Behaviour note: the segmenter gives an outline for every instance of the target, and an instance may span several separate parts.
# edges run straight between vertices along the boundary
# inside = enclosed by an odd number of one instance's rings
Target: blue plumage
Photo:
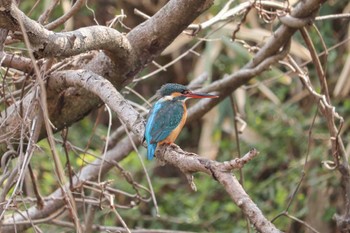
[[[148,160],[152,160],[155,154],[155,151],[157,147],[157,143],[152,144],[146,143],[148,144],[147,151],[147,158]]]
[[[181,130],[185,122],[187,114],[185,104],[186,99],[191,98],[216,98],[219,96],[201,93],[194,93],[184,86],[179,84],[170,83],[162,86],[158,93],[161,98],[153,106],[148,116],[145,131],[144,137],[147,143],[147,149],[148,147],[147,156],[148,160],[154,159],[153,158],[158,144],[165,143],[169,144],[174,142]]]
[[[150,161],[153,157],[158,143],[166,139],[174,129],[178,126],[181,121],[184,112],[184,108],[182,103],[179,99],[175,98],[172,100],[165,100],[162,98],[155,103],[152,108],[148,116],[147,122],[145,130],[145,138],[148,146],[147,157]]]
[[[149,160],[153,159],[154,155],[157,145],[157,143],[150,141],[154,141],[152,139],[152,130],[153,126],[155,123],[155,117],[160,109],[161,107],[161,103],[160,105],[159,101],[155,103],[149,113],[145,130],[145,136],[144,134],[147,144],[147,159]]]

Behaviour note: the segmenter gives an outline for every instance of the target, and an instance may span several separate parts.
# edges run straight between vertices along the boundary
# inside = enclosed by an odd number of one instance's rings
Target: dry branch
[[[124,86],[142,69],[157,56],[198,16],[210,6],[213,1],[194,0],[190,1],[184,0],[173,0],[167,4],[150,19],[135,28],[126,36],[127,40],[125,42],[125,37],[115,31],[104,41],[113,41],[114,47],[120,49],[118,52],[112,50],[106,53],[100,52],[92,54],[92,58],[89,62],[79,57],[75,61],[79,68],[91,71],[103,77],[111,82],[118,90]],[[79,120],[101,104],[101,101],[95,96],[81,88],[70,88],[69,92],[63,89],[59,92],[55,89],[48,86],[48,105],[51,122],[54,124],[56,132]],[[22,20],[27,31],[28,31],[29,40],[43,49],[43,41],[49,42],[48,37],[55,37],[52,33],[20,12],[17,8],[11,1],[3,0],[0,4],[0,27],[9,28],[13,27],[18,28],[18,20]],[[13,105],[8,108],[9,118],[0,117],[0,122],[7,123],[0,126],[0,135],[12,134],[12,138],[19,138],[19,132],[13,130],[20,120],[17,113],[18,107]],[[70,46],[70,41],[76,41],[77,35],[73,35],[72,39],[69,39],[72,32],[61,34],[66,42],[58,45]],[[30,95],[23,100],[23,109],[30,107]],[[6,151],[6,143],[0,140],[0,153]],[[112,29],[104,28],[106,36]],[[115,36],[119,37],[122,44],[117,43]],[[41,138],[45,137],[45,131],[42,131]],[[57,50],[62,52],[63,49],[58,46]],[[85,29],[89,32],[90,29]]]
[[[117,31],[111,28],[102,26],[92,26],[78,29],[74,31],[57,33],[48,30],[42,25],[28,17],[13,4],[8,8],[5,7],[0,10],[0,18],[1,20],[0,27],[9,30],[15,31],[20,31],[20,21],[22,21],[32,47],[36,58],[51,57],[69,57],[93,50],[106,50],[118,57],[125,53],[130,53],[130,46],[126,37]]]
[[[93,58],[87,64],[83,63],[81,68],[86,70],[62,71],[54,71],[47,74],[49,95],[48,101],[51,120],[58,131],[65,126],[70,125],[84,116],[101,103],[99,98],[113,108],[118,115],[135,134],[131,139],[139,142],[143,135],[142,117],[134,110],[112,86],[113,85],[120,89],[134,77],[140,70],[157,56],[199,15],[211,5],[212,1],[192,0],[173,0],[147,21],[131,31],[126,37],[110,29],[94,27],[61,34],[57,38],[62,39],[63,43],[53,43],[57,48],[55,55],[59,56],[77,54],[94,49],[105,49],[107,53],[99,52],[92,53]],[[229,171],[240,166],[256,155],[251,153],[241,159],[221,163],[203,159],[183,151],[179,147],[167,146],[157,151],[157,158],[178,167],[190,178],[191,173],[200,171],[211,175],[221,183],[232,199],[242,210],[260,232],[280,232],[263,215]],[[269,68],[269,66],[284,58],[289,50],[289,44],[290,38],[297,29],[293,27],[282,25],[275,32],[268,42],[262,47],[251,61],[238,72],[213,83],[204,90],[209,91],[220,91],[220,99],[200,101],[190,112],[189,120],[197,119],[223,99],[239,86],[247,82],[257,74]],[[34,45],[38,45],[37,55],[44,57],[53,55],[47,50],[41,51],[43,43],[54,41],[55,35],[28,18],[7,0],[1,0],[0,5],[0,26],[5,28],[16,27],[17,20],[22,20],[29,33],[30,40]],[[14,222],[18,232],[31,227],[31,221],[39,220],[61,209],[65,203],[60,189],[50,195],[50,200],[45,201],[42,211],[32,207],[25,211],[3,221],[2,232],[11,232],[15,231]],[[103,174],[113,167],[113,161],[119,161],[130,153],[133,148],[128,138],[121,141],[106,154],[102,169]],[[69,50],[81,46],[77,41],[83,39],[79,34],[84,33],[89,39],[94,31],[105,30],[106,40],[116,42],[116,37],[121,40],[112,49],[103,43],[98,46],[85,44],[84,48],[78,52]],[[315,16],[323,0],[309,0],[301,2],[292,12],[290,16],[309,22],[310,18]],[[15,138],[19,136],[19,132],[12,129],[21,120],[17,106],[14,105],[7,110],[9,114],[1,118],[0,135],[6,135],[11,132]],[[99,172],[101,161],[97,159],[93,164],[85,166],[81,172],[73,180],[73,186],[79,188],[87,181],[96,180]],[[24,109],[32,109],[29,113],[30,119],[38,113],[37,108],[32,106],[33,92],[25,98],[22,103]],[[67,53],[60,52],[63,48],[69,49]],[[4,142],[0,150],[5,151]],[[116,49],[123,54],[115,54]],[[103,87],[108,87],[107,91],[103,92]],[[38,42],[34,39],[38,36]],[[43,132],[41,137],[45,136]]]

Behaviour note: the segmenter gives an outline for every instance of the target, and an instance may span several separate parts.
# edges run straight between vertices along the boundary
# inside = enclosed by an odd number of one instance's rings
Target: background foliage
[[[263,73],[237,91],[233,96],[237,115],[247,124],[239,138],[239,149],[237,146],[234,125],[234,114],[232,102],[228,99],[223,102],[200,121],[188,124],[176,142],[183,148],[220,161],[232,159],[254,147],[260,151],[260,155],[244,167],[243,171],[234,173],[240,177],[247,192],[270,220],[286,210],[289,201],[293,200],[287,212],[301,221],[299,222],[285,216],[278,217],[274,222],[278,228],[287,232],[312,232],[304,225],[309,224],[318,232],[332,232],[335,228],[332,218],[337,211],[342,209],[342,197],[339,174],[322,166],[321,162],[333,158],[329,151],[329,137],[325,121],[318,113],[317,104],[308,95],[295,75],[280,67],[273,67],[268,71]],[[159,165],[156,161],[146,161],[146,166],[150,176],[158,203],[160,217],[156,217],[156,210],[150,198],[148,203],[136,203],[133,208],[119,208],[118,212],[130,228],[167,229],[201,232],[247,232],[247,223],[239,208],[224,193],[223,188],[206,175],[196,174],[195,181],[198,191],[193,193],[181,172],[172,167]],[[165,71],[160,72],[141,82],[128,85],[147,99],[152,97],[155,92],[163,83],[172,82],[187,84],[193,79],[206,72],[209,79],[216,80],[242,67],[251,58],[251,54],[243,45],[257,46],[261,43],[260,32],[268,33],[278,26],[278,20],[258,17],[258,11],[252,10],[247,16],[237,36],[238,41],[233,42],[231,38],[233,30],[242,19],[236,18],[229,23],[201,32],[197,37],[181,36],[164,55],[156,59],[157,64],[164,65],[178,57],[201,39],[205,40],[187,55]],[[349,124],[348,117],[350,110],[349,92],[340,94],[334,92],[345,63],[349,56],[349,18],[321,20],[315,22],[320,34],[312,26],[308,29],[318,53],[324,53],[323,40],[328,49],[328,56],[321,56],[333,102],[337,111],[346,119],[342,128],[342,136],[347,143],[350,136],[348,132]],[[93,161],[94,157],[103,153],[108,127],[108,115],[103,106],[81,121],[69,128],[68,138],[71,148],[69,152],[70,162],[76,172],[86,163]],[[127,17],[116,28],[124,32],[145,20],[133,13],[134,7],[151,16],[167,1],[90,1],[72,20],[73,29],[97,23],[104,25],[118,15],[124,13]],[[38,180],[38,185],[43,197],[54,191],[57,187],[49,146],[46,141],[41,141],[31,162]],[[133,152],[119,164],[140,184],[147,186],[145,175],[136,153]],[[314,85],[319,85],[312,63],[307,63],[310,58],[299,34],[293,38],[296,45],[291,51],[299,62],[304,62]],[[121,170],[114,169],[106,178],[116,190],[134,192],[133,186],[124,179]],[[320,15],[329,15],[349,12],[350,6],[347,1],[330,1],[321,8]],[[31,12],[30,17],[36,20],[49,1],[38,1],[34,9],[35,1],[23,1],[19,7],[26,13]],[[95,224],[114,226],[121,224],[107,207],[96,212]],[[217,14],[227,1],[217,1],[198,21],[207,19]],[[126,97],[144,108],[150,107],[128,89],[124,89],[123,93]],[[50,232],[71,232],[69,228],[47,225],[42,228]],[[122,195],[116,197],[117,204],[130,206],[130,199]],[[23,53],[23,44],[13,44],[4,48],[8,51],[14,50]],[[140,78],[158,68],[151,64],[136,78]],[[56,18],[62,14],[62,7],[56,7],[51,19]],[[32,191],[28,180],[24,191],[25,195],[32,196]],[[62,147],[58,146],[62,161],[66,163],[65,153]],[[112,129],[116,129],[119,125],[118,119],[114,117]],[[138,148],[141,155],[145,156],[145,148]],[[61,134],[57,133],[56,140],[62,140]],[[298,192],[293,193],[302,179]],[[1,69],[2,77],[5,73],[5,69]],[[1,111],[6,107],[2,102]],[[210,129],[204,132],[204,127]]]

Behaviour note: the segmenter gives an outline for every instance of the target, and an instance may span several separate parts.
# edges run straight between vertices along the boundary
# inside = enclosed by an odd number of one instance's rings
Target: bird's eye
[[[184,90],[183,89],[182,94],[188,94],[190,92],[188,90]]]

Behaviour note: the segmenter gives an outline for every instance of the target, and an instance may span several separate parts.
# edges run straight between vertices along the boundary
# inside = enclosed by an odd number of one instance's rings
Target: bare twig
[[[318,21],[333,19],[346,18],[350,18],[350,13],[344,13],[342,14],[334,14],[322,16],[318,16],[314,19]]]
[[[44,204],[44,202],[41,195],[40,194],[37,184],[35,176],[30,164],[28,164],[28,168],[29,172],[32,182],[34,193],[36,197],[37,201],[37,207],[38,209],[42,209]]]
[[[138,150],[135,142],[134,142],[132,137],[124,122],[120,119],[119,119],[122,124],[124,127],[130,141],[134,148],[134,152],[135,150],[137,154],[140,162],[141,164],[146,177],[146,179],[148,183],[151,195],[156,211],[156,215],[160,217],[159,210],[156,198],[151,180],[145,165],[143,161],[143,157],[140,154]]]
[[[306,222],[296,217],[291,215],[287,212],[285,212],[284,215],[289,218],[297,222],[298,222],[303,225],[310,230],[315,233],[321,233],[318,231]]]
[[[296,195],[298,192],[302,183],[303,182],[306,175],[306,171],[309,155],[311,146],[312,134],[312,130],[314,126],[315,122],[318,112],[318,108],[317,108],[313,117],[312,122],[309,128],[308,135],[308,145],[305,157],[305,159],[299,182],[297,184],[286,206],[286,209],[282,212],[276,216],[270,221],[273,222],[277,219],[282,216],[286,216],[289,217],[288,211],[292,204],[295,199]],[[290,218],[303,224],[308,228],[314,229],[311,226],[303,221],[301,222],[300,221],[293,218]],[[317,105],[318,107],[320,106],[318,105]]]
[[[24,37],[24,40],[29,52],[29,55],[33,63],[34,69],[36,76],[40,89],[40,101],[44,124],[48,135],[48,140],[54,161],[56,174],[57,174],[59,183],[62,191],[67,196],[67,200],[69,207],[71,211],[73,220],[77,228],[77,232],[82,232],[78,217],[76,208],[73,196],[69,189],[68,190],[63,187],[63,185],[65,182],[64,171],[57,152],[55,147],[55,143],[53,139],[53,131],[50,124],[49,119],[49,115],[48,111],[47,102],[46,88],[41,76],[39,69],[36,63],[34,58],[29,40],[22,21],[19,20],[20,27]]]
[[[76,14],[78,10],[82,7],[85,2],[85,0],[77,0],[69,11],[65,14],[54,21],[45,25],[45,28],[49,30],[52,30],[56,28],[64,23],[69,19],[75,14]]]
[[[328,83],[327,85],[325,74],[315,48],[310,36],[305,28],[301,28],[300,30],[301,34],[302,35],[305,42],[309,49],[313,62],[315,66],[316,70],[321,86],[321,93],[325,95],[327,102],[330,103],[330,99],[328,87]]]
[[[7,219],[2,222],[3,227],[1,229],[2,233],[14,232],[13,222],[19,223],[28,218],[32,219],[34,222],[39,219],[45,219],[41,222],[48,222],[45,218],[63,207],[66,203],[62,194],[61,189],[57,189],[56,191],[52,193],[48,199],[43,199],[45,200],[43,209],[39,210],[34,207],[30,208],[27,212],[22,213],[22,215],[16,215],[11,219]],[[128,155],[133,148],[128,138],[127,138],[120,141],[118,145],[108,151],[106,155],[106,161],[103,165],[103,175],[110,169],[113,167],[113,164],[108,161],[118,161]],[[99,166],[101,162],[99,159],[84,167],[78,175],[74,177],[73,182],[73,187],[80,187],[87,180],[96,180],[99,172]],[[22,224],[16,226],[17,231],[22,231],[27,228],[31,226],[29,222],[25,222]],[[137,138],[133,136],[133,140],[137,140]],[[68,189],[68,184],[66,184],[65,188]]]
[[[33,52],[37,58],[44,57],[67,57],[83,53],[88,51],[101,49],[109,51],[117,58],[126,53],[130,53],[131,48],[129,43],[125,36],[112,28],[101,26],[92,26],[75,30],[76,31],[55,33],[46,29],[45,28],[29,18],[15,6],[10,8],[10,17],[2,18],[3,22],[0,25],[5,28],[11,28],[11,30],[20,30],[20,22],[23,22],[23,29],[31,35],[26,38],[30,41]],[[6,22],[11,21],[11,24]]]
[[[231,106],[233,113],[233,121],[236,144],[238,156],[238,158],[241,158],[240,139],[239,134],[241,133],[243,133],[238,130],[238,126],[237,125],[239,116],[238,115],[238,110],[237,112],[235,101],[232,95],[230,95],[229,98],[230,98]],[[243,188],[244,186],[244,174],[242,168],[239,169],[240,174],[239,181]],[[247,232],[250,233],[250,222],[248,217],[246,217],[247,227]]]
[[[142,139],[143,135],[144,121],[142,117],[138,113],[123,97],[114,87],[109,81],[98,75],[94,73],[84,70],[77,71],[72,71],[56,72],[57,78],[51,78],[49,81],[51,85],[64,87],[75,86],[82,87],[100,97],[104,102],[106,104],[111,107],[112,110],[117,113],[119,117],[123,120],[128,128]]]
[[[110,132],[112,125],[112,113],[108,105],[105,105],[105,107],[108,113],[108,126],[107,130],[106,141],[102,157],[102,161],[99,172],[98,179],[97,178],[98,183],[102,183],[101,182],[102,166],[104,162],[105,156],[108,149],[109,140],[110,136]]]
[[[51,3],[46,10],[42,13],[38,19],[38,22],[41,24],[45,23],[45,22],[49,17],[51,14],[53,10],[57,5],[59,2],[59,0],[55,0],[51,2]]]
[[[334,159],[336,167],[342,176],[342,180],[345,196],[345,205],[346,210],[343,216],[335,215],[334,217],[337,223],[338,227],[342,230],[347,229],[347,223],[350,216],[350,171],[347,154],[346,154],[343,142],[339,135],[340,130],[344,121],[342,117],[336,112],[335,108],[327,99],[326,95],[322,95],[318,93],[314,90],[307,74],[305,74],[293,58],[289,56],[288,59],[293,67],[297,71],[298,75],[304,86],[309,92],[312,97],[320,103],[319,108],[327,122],[327,126],[330,134],[330,138],[332,155]],[[338,128],[336,125],[336,119],[340,121],[340,125]]]
[[[62,130],[61,135],[63,141],[62,146],[63,147],[66,158],[66,166],[68,170],[69,182],[70,186],[70,190],[73,190],[73,185],[72,187],[73,182],[72,181],[73,173],[72,168],[69,157],[69,147],[67,143],[68,132],[68,128]]]
[[[74,86],[77,91],[81,87],[89,91],[79,93],[83,99],[88,95],[84,93],[93,93],[98,96],[110,106],[126,124],[132,132],[131,136],[136,145],[140,144],[139,140],[143,135],[143,119],[114,88],[112,84],[119,83],[121,87],[130,81],[134,75],[138,72],[156,56],[181,32],[187,27],[188,23],[209,7],[211,1],[191,1],[193,7],[188,7],[188,3],[182,0],[183,5],[175,1],[171,2],[158,13],[143,24],[130,32],[127,36],[129,48],[122,50],[132,52],[124,55],[130,58],[129,68],[123,68],[124,63],[111,55],[107,56],[102,53],[95,53],[96,57],[85,68],[91,71],[86,70],[51,72],[48,83],[59,90]],[[169,163],[177,162],[177,166],[186,174],[201,171],[211,175],[220,182],[235,203],[241,208],[258,230],[268,232],[279,232],[262,214],[232,175],[231,170],[242,166],[256,155],[256,151],[252,151],[241,159],[237,159],[223,163],[202,159],[193,154],[189,154],[174,146],[159,149],[157,156],[161,159]],[[288,52],[290,46],[287,42],[296,30],[282,25],[264,46],[258,51],[253,60],[249,63],[237,74],[213,83],[204,89],[212,91],[220,91],[221,96],[220,101],[230,94],[240,85],[247,82],[257,74],[269,68],[269,66],[284,58]],[[88,180],[96,180],[101,166],[101,175],[105,174],[110,168],[114,166],[112,161],[117,161],[124,157],[133,149],[133,145],[128,140],[124,139],[115,147],[106,152],[104,163],[99,159],[83,168],[80,174],[72,180],[74,187],[79,187]],[[16,213],[13,219],[6,219],[3,233],[13,230],[9,224],[27,219],[40,219],[65,205],[60,189],[51,195],[52,200],[46,202],[44,208],[40,212],[32,208],[21,215]],[[300,3],[291,14],[294,18],[305,18],[312,12],[317,11],[321,1],[315,0],[308,0]],[[219,102],[201,102],[190,112],[190,120],[196,119]],[[180,16],[184,16],[175,22],[180,26],[174,28],[169,28],[164,25]],[[66,119],[68,126],[86,113],[80,111],[79,117],[71,117]],[[30,223],[18,225],[18,230],[23,230],[30,227]],[[91,109],[101,102],[89,98],[93,104],[87,110]],[[119,78],[118,82],[112,78],[114,75]],[[62,125],[58,124],[58,130],[62,129]],[[196,12],[192,12],[190,8],[195,8]],[[189,18],[184,18],[188,14],[192,14]],[[29,105],[22,104],[24,109]],[[104,78],[111,81],[104,82]],[[107,58],[113,58],[112,62]],[[5,23],[1,20],[0,24]]]

